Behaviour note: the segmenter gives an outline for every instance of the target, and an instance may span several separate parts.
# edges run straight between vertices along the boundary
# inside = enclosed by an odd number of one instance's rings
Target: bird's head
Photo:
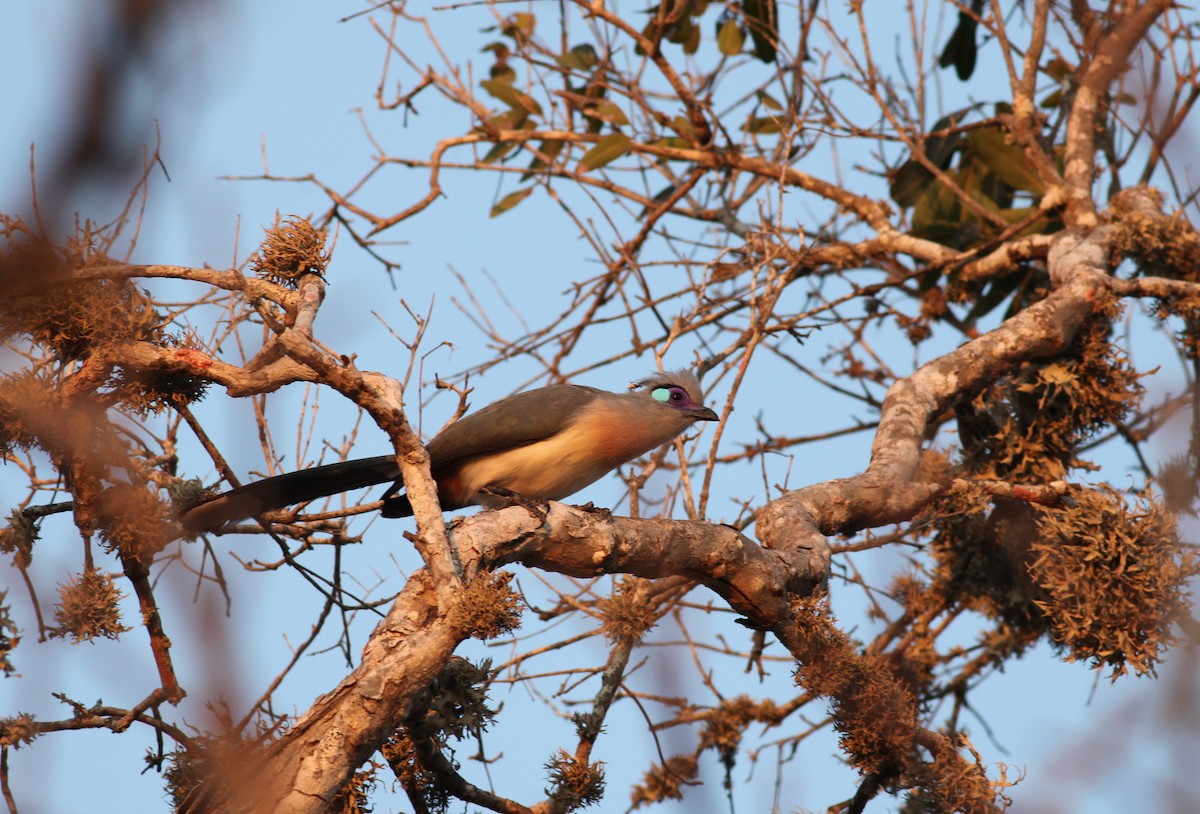
[[[715,421],[720,419],[714,411],[703,404],[703,392],[698,378],[689,371],[682,370],[656,374],[649,378],[631,384],[630,388],[645,394],[655,402],[675,411],[690,422],[695,421]]]

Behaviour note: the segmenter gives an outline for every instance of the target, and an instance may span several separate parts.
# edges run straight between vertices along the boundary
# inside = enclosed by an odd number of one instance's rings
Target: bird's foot
[[[525,509],[540,522],[545,520],[549,512],[548,502],[544,501],[531,500],[511,490],[496,486],[488,486],[483,488],[481,492],[493,499],[487,501],[488,508],[500,509],[519,506]]]
[[[595,514],[607,519],[612,517],[612,512],[609,508],[595,506],[592,502],[587,502],[589,503],[575,507],[580,510],[591,514]]]

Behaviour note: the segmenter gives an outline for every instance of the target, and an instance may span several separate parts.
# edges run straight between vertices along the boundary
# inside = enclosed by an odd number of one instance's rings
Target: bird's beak
[[[697,421],[718,421],[719,417],[716,412],[707,407],[697,407],[689,410],[687,414]]]

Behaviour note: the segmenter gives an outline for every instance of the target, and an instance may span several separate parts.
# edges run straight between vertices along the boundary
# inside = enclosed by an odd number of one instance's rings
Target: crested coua
[[[443,511],[474,505],[498,505],[496,493],[512,493],[531,500],[560,500],[594,482],[609,471],[668,442],[697,421],[719,420],[716,413],[703,405],[699,380],[687,370],[659,374],[632,385],[629,392],[615,393],[578,385],[551,385],[510,396],[465,416],[441,432],[426,445]],[[325,465],[269,478],[223,493],[186,511],[180,518],[185,529],[192,533],[219,529],[224,524],[271,510],[393,480],[383,497],[382,515],[399,518],[413,514],[394,455],[385,455]]]

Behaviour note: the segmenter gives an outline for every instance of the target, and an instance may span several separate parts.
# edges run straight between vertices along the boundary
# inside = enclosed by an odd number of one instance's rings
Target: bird
[[[668,442],[698,421],[717,421],[719,415],[703,404],[699,379],[688,370],[660,373],[630,385],[630,392],[616,393],[581,385],[555,384],[512,395],[469,414],[444,429],[425,446],[443,512],[473,505],[496,507],[517,496],[530,500],[561,500],[598,480],[611,470]],[[218,531],[228,523],[262,514],[266,511],[392,481],[382,496],[382,516],[405,517],[413,514],[394,455],[381,455],[309,468],[269,478],[227,491],[182,512],[180,523],[189,534]]]

